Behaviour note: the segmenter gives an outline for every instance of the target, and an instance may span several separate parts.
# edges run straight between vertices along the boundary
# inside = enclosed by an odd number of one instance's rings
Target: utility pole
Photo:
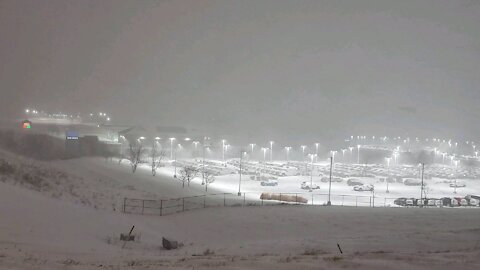
[[[244,153],[245,152],[241,150],[240,153],[240,157],[239,174],[239,183],[238,196],[241,196],[241,185],[242,169],[242,158]]]
[[[327,206],[330,206],[331,204],[331,187],[332,175],[333,161],[333,157],[334,156],[330,157],[330,171],[329,182],[329,186],[328,199]]]
[[[424,186],[424,168],[425,164],[423,163],[422,162],[422,167],[421,182],[421,196],[420,198],[422,208],[424,204],[423,200]]]

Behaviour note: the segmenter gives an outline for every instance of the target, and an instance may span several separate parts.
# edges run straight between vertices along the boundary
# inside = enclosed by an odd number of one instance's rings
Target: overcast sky
[[[354,134],[379,135],[440,136],[477,139],[480,131],[480,1],[438,0],[427,1],[369,0],[332,1],[233,0],[205,1],[199,0],[147,1],[138,0],[52,1],[0,0],[0,103],[2,116],[15,116],[27,106],[71,112],[108,111],[117,123],[149,123],[203,128],[226,134],[237,132],[248,137],[260,134],[274,138],[315,140],[325,137],[346,137]]]

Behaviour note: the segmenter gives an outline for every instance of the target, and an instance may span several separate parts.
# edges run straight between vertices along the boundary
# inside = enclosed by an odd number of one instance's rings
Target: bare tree
[[[153,141],[153,144],[151,152],[151,162],[152,175],[155,176],[158,168],[161,164],[161,162],[165,156],[165,151],[159,149],[158,143],[155,139],[155,141]]]
[[[139,163],[140,163],[144,153],[144,149],[142,144],[143,143],[139,142],[131,143],[130,141],[129,146],[127,159],[129,160],[130,164],[132,167],[132,171],[134,174],[136,170]]]
[[[208,191],[208,186],[209,184],[214,182],[215,181],[215,177],[211,172],[205,171],[203,172],[204,178],[206,191]]]
[[[184,188],[186,182],[187,183],[189,187],[189,185],[192,180],[196,177],[198,173],[198,169],[193,166],[189,166],[187,165],[180,170],[180,175],[179,179],[182,183],[182,187]]]

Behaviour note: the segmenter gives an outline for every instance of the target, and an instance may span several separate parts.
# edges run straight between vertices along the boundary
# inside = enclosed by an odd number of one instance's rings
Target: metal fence
[[[311,193],[243,193],[239,194],[227,193],[210,194],[170,199],[152,200],[128,198],[124,198],[123,205],[123,212],[131,214],[154,215],[158,215],[162,216],[196,209],[212,207],[256,206],[275,205],[326,205],[328,201],[328,194],[309,192]],[[336,206],[375,207],[388,207],[393,205],[395,198],[371,196],[341,195],[333,194],[330,197],[331,204]]]

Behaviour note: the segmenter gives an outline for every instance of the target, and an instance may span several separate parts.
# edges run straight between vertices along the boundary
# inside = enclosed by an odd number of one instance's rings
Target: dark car
[[[398,198],[394,200],[394,204],[397,205],[402,206],[406,206],[406,204],[407,198]]]
[[[350,186],[356,186],[363,185],[363,184],[360,180],[353,178],[347,180],[347,185]]]

